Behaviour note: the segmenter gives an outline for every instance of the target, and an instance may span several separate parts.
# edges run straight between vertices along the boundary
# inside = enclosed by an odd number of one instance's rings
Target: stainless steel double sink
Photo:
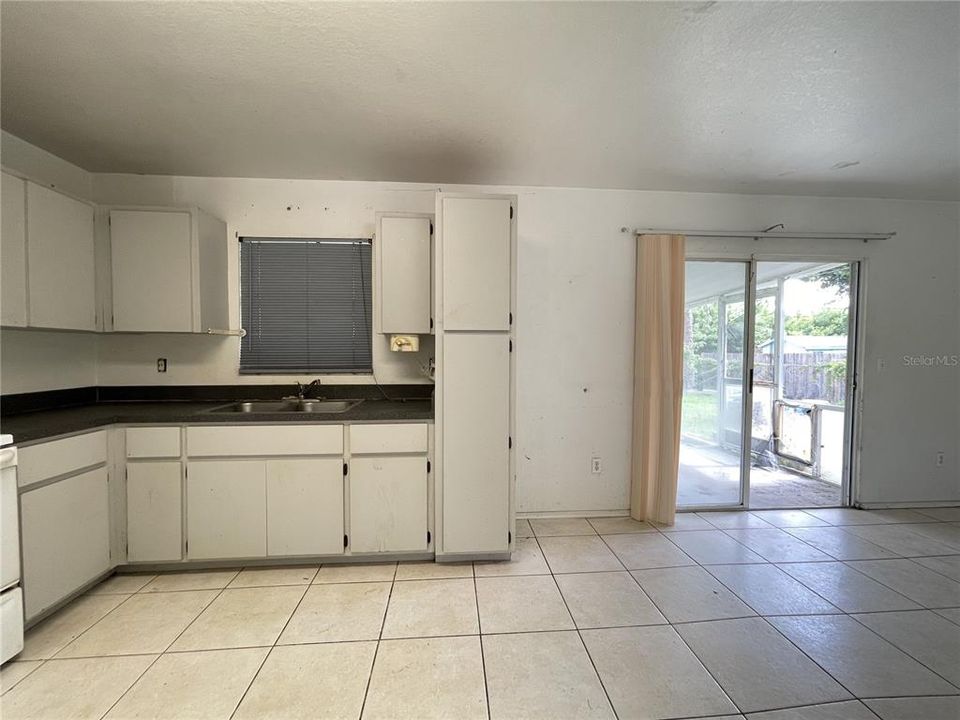
[[[363,399],[304,399],[296,397],[290,397],[275,401],[240,401],[213,408],[207,412],[218,414],[226,413],[342,413],[361,403]]]

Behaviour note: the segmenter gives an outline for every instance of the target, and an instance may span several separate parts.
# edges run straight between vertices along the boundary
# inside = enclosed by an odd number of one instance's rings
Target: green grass
[[[710,441],[716,441],[717,416],[719,409],[718,398],[716,392],[710,391],[689,391],[684,393],[682,401],[682,430],[683,434],[695,436]]]

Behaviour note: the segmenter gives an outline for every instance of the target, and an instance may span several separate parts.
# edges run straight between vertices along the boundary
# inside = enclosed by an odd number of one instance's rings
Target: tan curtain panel
[[[685,237],[681,235],[639,235],[637,242],[637,265],[631,499],[631,517],[672,526],[675,517],[678,479],[683,366]]]

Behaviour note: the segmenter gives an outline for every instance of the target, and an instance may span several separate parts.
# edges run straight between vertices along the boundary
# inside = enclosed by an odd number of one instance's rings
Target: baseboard
[[[594,517],[629,517],[630,513],[628,509],[622,509],[620,510],[590,510],[566,511],[518,512],[516,515],[517,519],[569,518]]]

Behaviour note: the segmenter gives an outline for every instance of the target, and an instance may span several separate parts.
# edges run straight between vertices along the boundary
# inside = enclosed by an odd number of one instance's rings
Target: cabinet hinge
[[[112,218],[108,213],[108,226],[111,226],[112,224]]]
[[[343,465],[343,475],[346,477],[348,473],[348,465],[349,464],[345,463]]]
[[[428,458],[427,463],[427,472],[430,473],[431,469],[431,462]]]
[[[512,205],[511,205],[509,209],[509,216],[512,221],[514,215],[514,211]]]
[[[513,315],[511,311],[508,315],[508,324],[512,326],[513,320]]]
[[[508,544],[512,542],[512,532],[510,531],[508,531]]]
[[[429,325],[430,329],[434,329],[434,319],[431,317],[429,321]]]
[[[344,548],[347,548],[348,546],[348,535],[345,534],[343,537],[343,544]]]
[[[432,222],[430,223],[429,224],[429,231],[430,235],[433,235],[434,233],[434,226]]]
[[[428,529],[427,534],[427,541],[428,545],[430,544],[431,540],[431,533]]]
[[[125,480],[128,480],[128,468],[125,467],[124,472]]]
[[[508,436],[508,449],[512,449],[512,436]]]
[[[509,342],[509,352],[512,353],[513,351],[513,343],[511,339]]]

